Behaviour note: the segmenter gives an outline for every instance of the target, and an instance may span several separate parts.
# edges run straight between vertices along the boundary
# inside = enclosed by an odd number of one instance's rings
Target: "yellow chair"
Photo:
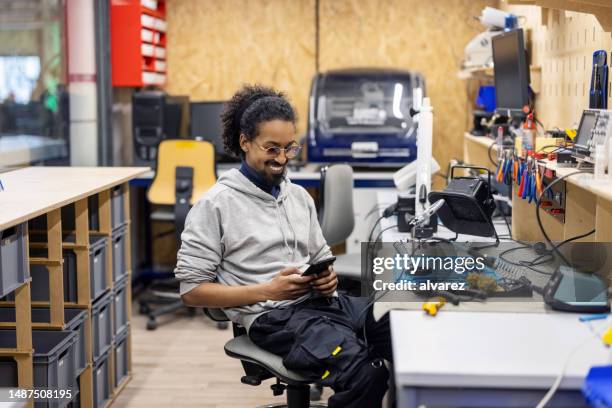
[[[147,193],[147,199],[152,204],[158,206],[157,210],[151,213],[150,221],[174,223],[174,229],[158,235],[153,239],[175,232],[178,247],[181,243],[180,236],[184,227],[185,219],[190,208],[216,181],[216,169],[214,145],[208,141],[188,140],[164,140],[159,144],[156,167],[156,175]],[[184,307],[179,295],[178,283],[174,278],[164,280],[155,280],[139,298],[140,313],[148,315],[147,330],[153,330],[157,329],[157,316],[173,312]],[[153,304],[161,306],[152,309]],[[194,308],[189,311],[194,312]]]
[[[193,167],[193,190],[191,197],[190,204],[194,204],[202,194],[216,183],[216,170],[214,145],[208,141],[188,140],[164,140],[159,145],[155,177],[147,193],[147,198],[152,204],[165,205],[174,205],[176,201],[176,168],[181,167]]]

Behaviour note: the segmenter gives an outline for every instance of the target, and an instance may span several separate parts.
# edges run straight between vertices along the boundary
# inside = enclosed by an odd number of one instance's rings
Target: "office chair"
[[[134,154],[134,161],[140,163],[151,163],[155,161],[160,142],[166,138],[164,134],[164,116],[166,109],[166,101],[165,94],[160,91],[142,91],[140,92],[135,92],[132,97],[132,122]]]
[[[229,357],[240,359],[246,375],[239,380],[244,384],[255,386],[260,385],[262,381],[272,378],[276,378],[276,383],[270,386],[275,397],[286,391],[286,403],[266,405],[265,407],[308,408],[327,407],[327,404],[310,402],[310,386],[312,382],[298,373],[285,368],[282,362],[282,358],[259,347],[251,341],[243,327],[233,322],[234,338],[227,342],[223,348]],[[213,320],[219,322],[228,322],[227,318],[221,309],[208,308],[203,311]]]
[[[210,142],[190,140],[165,140],[160,143],[157,158],[157,169],[155,177],[147,193],[147,198],[151,204],[162,206],[160,210],[154,211],[151,215],[151,221],[174,222],[174,229],[169,231],[175,233],[176,242],[179,246],[186,217],[191,207],[203,193],[216,183],[216,176],[214,147]],[[175,278],[154,280],[139,297],[140,313],[148,315],[147,330],[154,330],[158,327],[157,317],[173,312],[184,307],[179,294],[179,283]],[[227,323],[217,325],[220,328],[227,328]],[[195,309],[189,307],[190,314],[195,314]],[[168,232],[164,232],[154,238],[165,236]],[[152,305],[162,305],[156,308]]]
[[[335,165],[323,167],[321,173],[320,194],[318,216],[323,235],[330,246],[344,242],[351,234],[355,225],[353,206],[353,172],[352,167],[346,164],[335,164]],[[354,281],[361,281],[361,254],[341,254],[336,256],[336,260],[334,264],[334,269],[339,278]]]

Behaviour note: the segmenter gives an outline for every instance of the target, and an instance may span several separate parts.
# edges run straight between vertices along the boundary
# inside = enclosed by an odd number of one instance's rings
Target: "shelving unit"
[[[94,400],[94,384],[93,333],[92,308],[96,301],[92,299],[90,283],[90,235],[104,236],[106,240],[106,269],[107,285],[103,293],[114,292],[112,238],[117,229],[113,229],[112,202],[111,190],[117,186],[122,186],[124,219],[119,228],[125,227],[125,246],[123,247],[127,278],[126,289],[126,312],[128,320],[131,313],[131,273],[129,180],[147,172],[149,168],[88,168],[32,167],[2,174],[2,179],[5,189],[2,193],[3,210],[0,216],[0,231],[43,216],[46,220],[46,229],[31,229],[29,233],[37,237],[36,242],[29,243],[28,248],[47,248],[47,257],[30,258],[28,265],[46,265],[49,275],[49,302],[31,302],[30,279],[15,291],[14,300],[0,302],[2,307],[15,307],[16,317],[15,322],[1,322],[0,328],[17,328],[17,349],[0,349],[0,356],[12,356],[17,362],[19,388],[33,388],[32,329],[65,330],[64,308],[73,308],[87,310],[85,322],[85,343],[86,369],[78,376],[80,407],[96,407]],[[127,329],[127,376],[115,387],[115,354],[114,331],[108,359],[108,387],[111,392],[104,406],[109,406],[131,378],[131,336],[128,322]],[[64,302],[64,291],[63,250],[69,248],[76,253],[77,302]],[[62,207],[74,204],[74,231],[62,230]],[[99,227],[92,231],[89,224],[89,196],[97,196],[97,208]],[[49,322],[31,323],[31,306],[49,308]],[[63,236],[74,233],[74,242],[63,242]]]
[[[16,348],[0,348],[0,357],[6,357],[13,358],[17,365],[18,384],[19,388],[28,389],[32,389],[34,384],[33,379],[33,358],[32,335],[31,308],[30,303],[30,281],[29,279],[13,292],[15,297],[14,303],[17,311],[15,322],[10,327],[16,330]],[[30,408],[33,407],[33,402],[29,402],[26,407]],[[0,329],[4,325],[0,322]]]
[[[494,74],[493,67],[471,67],[469,68],[465,68],[460,70],[457,74],[458,78],[463,79],[479,79],[484,80],[493,81]]]
[[[165,0],[113,0],[111,4],[111,60],[113,68],[112,77],[113,86],[134,87],[139,87],[147,85],[156,85],[163,86],[166,82],[167,69],[166,62],[166,33]]]

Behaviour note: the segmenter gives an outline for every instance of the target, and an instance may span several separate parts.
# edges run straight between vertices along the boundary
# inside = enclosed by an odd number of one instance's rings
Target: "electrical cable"
[[[556,148],[548,152],[545,153],[553,153],[560,150],[565,149],[566,147],[565,145],[561,146],[557,145],[546,145],[544,146],[543,146],[539,149],[538,149],[536,153],[539,153],[544,151],[544,149],[550,148],[554,148],[552,147]]]
[[[505,214],[501,211],[500,212],[501,216],[502,216],[505,223],[507,227],[508,231],[508,236],[511,241],[512,239],[512,232],[510,224]]]
[[[510,248],[503,251],[497,255],[503,261],[512,265],[525,267],[533,271],[541,274],[550,276],[552,273],[540,270],[533,267],[551,262],[554,258],[552,255],[552,250],[548,250],[548,252],[540,255],[530,261],[522,260],[518,262],[511,261],[503,256],[509,253],[517,250],[526,249],[533,249],[534,245],[522,242],[523,241],[514,241],[523,245],[521,246]],[[586,233],[569,238],[555,245],[556,249],[557,249],[570,242],[586,237],[595,233],[597,229],[594,229]],[[548,257],[548,260],[543,258]]]
[[[382,208],[386,208],[390,206],[395,203],[377,203],[364,217],[364,219],[366,219],[376,211],[382,209]]]
[[[589,336],[584,341],[579,343],[567,356],[559,373],[548,392],[544,396],[536,406],[536,408],[544,408],[550,401],[558,389],[561,383],[570,360],[578,350],[584,346],[587,343],[593,339]]]
[[[371,296],[372,298],[366,305],[360,313],[357,319],[359,322],[363,316],[369,309],[372,305],[381,299],[387,294],[389,293],[390,289],[386,289],[376,298],[376,292],[373,292]],[[368,347],[367,335],[366,330],[366,321],[364,321],[363,330],[363,335],[366,348]],[[401,280],[407,269],[403,269],[396,281]],[[384,229],[379,235],[380,236],[384,230],[390,229],[398,226],[392,226]],[[413,250],[410,256],[415,255]],[[369,265],[369,263],[366,264]],[[378,241],[378,236],[377,239]],[[367,321],[367,316],[366,319]]]
[[[371,242],[373,235],[375,229],[382,219],[386,217],[383,216],[379,216],[379,217],[376,221],[371,229],[369,234],[368,237],[368,244]]]
[[[493,159],[491,155],[492,150],[495,145],[495,143],[491,143],[489,147],[488,146],[488,150],[487,154],[489,159],[493,166],[497,167],[499,163],[493,160]]]
[[[373,244],[369,241],[368,244],[366,255],[366,261],[367,261],[366,265],[370,265],[370,261],[375,249],[376,245],[380,239],[383,233],[384,232],[390,229],[399,227],[395,224],[382,229],[381,230],[374,241]]]
[[[592,174],[593,170],[578,170],[578,171],[571,173],[565,175],[558,178],[546,186],[542,192],[539,198],[536,199],[535,208],[537,222],[540,229],[543,235],[547,242],[553,249],[553,250],[567,266],[571,265],[559,250],[552,242],[549,236],[546,232],[543,226],[540,215],[540,210],[542,198],[546,195],[547,191],[551,189],[554,185],[563,180],[571,176],[579,174],[585,174],[587,173]]]

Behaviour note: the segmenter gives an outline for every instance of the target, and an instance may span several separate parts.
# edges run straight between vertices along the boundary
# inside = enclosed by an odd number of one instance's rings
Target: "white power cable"
[[[537,405],[536,408],[544,408],[550,401],[558,389],[561,383],[568,365],[571,359],[578,350],[588,342],[593,340],[592,336],[588,336],[585,340],[577,345],[568,355],[563,365],[561,370],[555,380],[553,384],[549,390],[542,399]],[[601,339],[593,326],[588,322],[589,329],[597,340]]]

